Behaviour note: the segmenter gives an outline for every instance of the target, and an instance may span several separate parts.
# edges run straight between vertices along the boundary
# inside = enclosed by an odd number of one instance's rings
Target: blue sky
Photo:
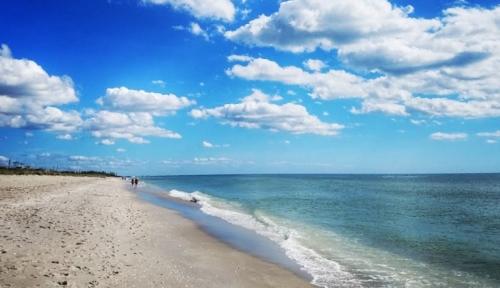
[[[10,159],[44,167],[109,170],[124,174],[287,173],[399,173],[500,172],[500,80],[496,69],[500,64],[500,7],[498,1],[390,1],[382,0],[345,1],[293,0],[287,1],[227,0],[207,1],[195,0],[19,1],[2,2],[0,13],[0,164]]]

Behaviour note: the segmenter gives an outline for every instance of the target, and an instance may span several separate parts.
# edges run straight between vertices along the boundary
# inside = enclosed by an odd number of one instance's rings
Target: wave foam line
[[[258,215],[253,216],[237,210],[236,205],[227,202],[197,191],[190,193],[173,189],[169,191],[169,196],[189,201],[194,197],[199,200],[202,212],[222,219],[232,224],[240,226],[253,231],[277,243],[284,249],[287,256],[298,263],[302,268],[313,277],[312,284],[322,287],[362,287],[361,283],[351,274],[343,269],[341,265],[334,261],[325,258],[314,250],[307,247],[301,243],[300,239],[304,239],[298,231],[279,225],[261,213],[257,213]]]

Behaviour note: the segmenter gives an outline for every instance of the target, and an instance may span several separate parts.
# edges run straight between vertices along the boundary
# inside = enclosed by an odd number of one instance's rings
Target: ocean
[[[442,174],[438,175],[221,175],[144,177],[145,185],[154,186],[170,196],[188,200],[195,196],[199,201],[200,213],[251,231],[269,240],[282,250],[300,269],[310,275],[313,284],[323,287],[500,287],[500,174]]]

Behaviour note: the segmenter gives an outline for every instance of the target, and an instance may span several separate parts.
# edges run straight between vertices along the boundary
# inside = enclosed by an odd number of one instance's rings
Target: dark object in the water
[[[190,201],[190,202],[197,203],[199,200],[197,198],[193,197],[192,198]]]

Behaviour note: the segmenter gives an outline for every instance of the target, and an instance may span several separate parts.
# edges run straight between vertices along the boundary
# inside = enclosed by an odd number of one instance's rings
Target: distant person
[[[135,182],[134,178],[131,178],[131,182],[132,188],[134,186]]]
[[[138,178],[135,178],[135,184],[136,188],[139,182]]]

